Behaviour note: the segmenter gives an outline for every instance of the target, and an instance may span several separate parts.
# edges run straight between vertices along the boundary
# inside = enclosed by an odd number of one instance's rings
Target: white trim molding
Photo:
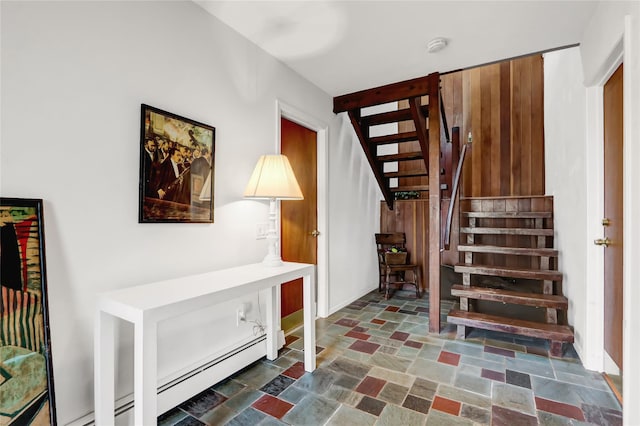
[[[317,315],[323,318],[329,316],[329,287],[328,278],[329,274],[328,255],[329,235],[328,210],[328,143],[329,131],[326,123],[301,109],[279,99],[276,99],[276,152],[280,152],[280,142],[281,134],[280,121],[282,117],[301,125],[315,132],[317,136],[317,223],[319,234],[317,238]]]

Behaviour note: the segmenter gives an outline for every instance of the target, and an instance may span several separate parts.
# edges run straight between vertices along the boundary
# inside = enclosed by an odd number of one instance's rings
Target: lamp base
[[[283,263],[282,259],[278,256],[273,256],[269,254],[263,259],[262,263],[264,266],[271,267],[278,267],[283,265]]]
[[[266,237],[268,246],[268,251],[262,263],[266,266],[271,267],[275,267],[282,266],[283,264],[278,247],[279,238],[276,229],[276,198],[270,198],[269,221],[269,226]]]

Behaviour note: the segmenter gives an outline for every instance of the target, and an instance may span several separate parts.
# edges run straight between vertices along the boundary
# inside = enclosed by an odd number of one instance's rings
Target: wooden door
[[[317,152],[316,133],[300,125],[286,119],[281,118],[281,153],[288,157],[303,194],[305,200],[297,201],[281,201],[281,236],[282,246],[281,251],[283,260],[288,261],[315,264],[317,260],[317,239],[313,232],[317,230]],[[285,332],[303,323],[302,311],[303,305],[302,279],[283,284],[281,290],[281,308],[282,328]]]
[[[605,350],[622,371],[623,329],[623,67],[621,64],[604,86],[604,215],[609,221],[609,226],[603,226],[604,238],[611,239],[611,244],[604,249],[604,320],[605,328],[604,332]]]

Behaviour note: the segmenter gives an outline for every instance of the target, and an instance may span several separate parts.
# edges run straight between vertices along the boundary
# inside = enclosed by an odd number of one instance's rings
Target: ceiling
[[[200,6],[331,95],[336,96],[426,75],[435,71],[446,72],[579,43],[584,29],[596,6],[597,1],[453,1],[225,1],[193,0]],[[435,53],[427,53],[428,41],[441,36],[447,40],[447,48]]]

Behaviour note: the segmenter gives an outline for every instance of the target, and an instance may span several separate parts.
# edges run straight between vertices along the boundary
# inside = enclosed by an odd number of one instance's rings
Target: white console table
[[[114,330],[117,318],[134,323],[134,420],[136,425],[153,425],[157,423],[157,324],[161,321],[192,311],[225,302],[244,295],[270,288],[266,302],[266,333],[267,359],[277,359],[278,327],[276,291],[279,284],[299,278],[303,278],[304,340],[304,363],[306,371],[311,372],[316,368],[315,343],[315,265],[286,262],[282,266],[270,267],[254,264],[132,287],[100,294],[97,305],[94,342],[95,358],[94,368],[95,422],[98,426],[114,424],[115,399],[115,339]]]

